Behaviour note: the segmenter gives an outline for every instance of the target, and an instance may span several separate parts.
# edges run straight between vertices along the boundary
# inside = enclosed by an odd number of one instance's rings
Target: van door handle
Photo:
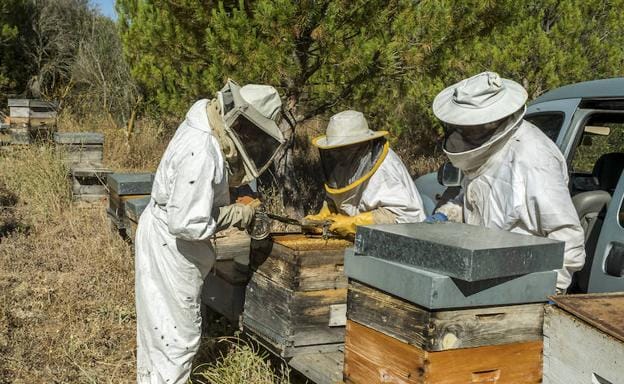
[[[616,242],[612,242],[606,259],[605,266],[605,271],[608,275],[616,277],[624,277],[624,244]]]

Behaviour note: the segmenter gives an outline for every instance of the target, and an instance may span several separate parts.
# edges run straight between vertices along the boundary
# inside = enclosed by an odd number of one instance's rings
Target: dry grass
[[[30,229],[27,233],[18,229],[0,240],[0,383],[129,383],[134,381],[134,339],[133,264],[130,247],[117,236],[108,230],[108,222],[102,204],[80,206],[71,204],[66,174],[61,159],[49,148],[32,147],[0,157],[0,179],[5,181],[7,189],[15,192],[16,200],[13,208]]]
[[[216,343],[221,345],[216,347],[224,352],[214,363],[201,365],[196,368],[194,376],[195,382],[199,384],[240,384],[244,383],[265,384],[290,384],[290,372],[285,364],[281,364],[279,369],[274,368],[271,363],[268,353],[263,351],[251,343],[245,342],[238,338],[230,338],[218,338]]]
[[[0,297],[0,383],[135,383],[135,352],[134,272],[132,248],[117,234],[110,231],[103,203],[77,204],[71,202],[67,172],[60,156],[51,148],[33,146],[0,155],[0,204]],[[287,373],[280,371],[278,375],[262,354],[242,344],[235,344],[223,354],[215,357],[207,352],[215,344],[214,337],[232,334],[233,327],[216,317],[209,320],[206,343],[199,356],[205,364],[197,371],[197,377],[205,382],[209,379],[215,383],[288,383]],[[251,381],[242,381],[241,372],[246,372]]]

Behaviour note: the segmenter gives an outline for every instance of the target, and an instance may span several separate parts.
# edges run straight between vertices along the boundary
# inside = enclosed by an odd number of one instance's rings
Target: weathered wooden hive
[[[612,294],[600,294],[557,296],[552,298],[555,304],[546,307],[544,327],[544,384],[582,384],[586,383],[605,384],[623,383],[624,377],[624,293],[614,293]]]
[[[72,182],[72,196],[75,201],[80,201],[91,202],[104,200],[107,196],[106,183],[107,176],[112,172],[110,170],[99,166],[77,164],[70,168],[70,175]]]
[[[354,250],[348,250],[345,260],[345,272],[349,278],[346,340],[345,344],[344,379],[346,383],[540,383],[542,376],[542,340],[543,304],[554,291],[556,274],[552,269],[562,266],[564,244],[545,239],[519,235],[472,226],[448,223],[439,225],[414,224],[381,225],[358,228]]]
[[[151,200],[150,194],[145,196],[127,200],[125,203],[124,227],[126,231],[126,234],[131,241],[134,241],[139,220],[141,215],[148,205]]]
[[[65,162],[69,167],[77,164],[90,164],[94,166],[101,166],[103,159],[104,136],[102,133],[90,132],[56,132],[54,135],[54,142],[57,148],[62,150]]]
[[[9,112],[9,118],[11,138],[11,143],[15,145],[23,145],[40,140],[47,141],[51,139],[56,127],[57,111],[58,105],[54,102],[30,99],[8,99]]]
[[[131,223],[126,217],[126,202],[133,199],[142,198],[150,195],[154,178],[154,173],[113,173],[108,176],[106,183],[108,194],[109,207],[107,209],[107,213],[113,227],[120,231],[122,234],[126,235],[127,225]],[[138,223],[138,216],[136,216],[137,221]]]
[[[298,234],[276,235],[267,240],[258,242],[252,240],[251,255],[251,268],[255,270],[247,288],[242,322],[245,330],[267,347],[276,353],[287,358],[311,352],[336,351],[343,346],[344,341],[347,280],[343,273],[344,261],[344,250],[352,244],[345,240],[308,237]]]

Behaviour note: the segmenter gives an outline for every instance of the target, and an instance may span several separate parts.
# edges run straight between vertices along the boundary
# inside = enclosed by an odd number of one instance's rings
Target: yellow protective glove
[[[329,229],[330,231],[338,234],[344,237],[352,237],[355,235],[357,226],[374,224],[374,216],[372,211],[368,212],[361,213],[355,216],[348,216],[340,214],[332,216],[330,219],[332,223]]]
[[[325,200],[321,209],[318,214],[313,215],[309,215],[304,218],[304,221],[314,222],[321,221],[328,219],[334,215],[330,210],[328,206],[326,201]]]

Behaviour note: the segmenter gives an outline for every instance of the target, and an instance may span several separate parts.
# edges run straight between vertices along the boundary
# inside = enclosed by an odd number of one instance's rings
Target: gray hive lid
[[[8,99],[8,107],[24,107],[37,109],[44,110],[56,110],[58,107],[58,103],[55,101],[47,101],[36,99]]]
[[[544,238],[524,235],[465,224],[449,223],[433,224],[416,223],[408,224],[372,225],[358,228],[355,241],[355,254],[362,254],[388,260],[399,262],[467,281],[474,281],[520,275],[536,272],[553,270],[561,268],[563,264],[564,243]]]
[[[11,107],[29,107],[30,105],[30,100],[28,99],[8,99],[8,106]]]
[[[126,215],[133,221],[138,222],[138,219],[149,203],[151,199],[151,196],[147,196],[138,198],[130,199],[125,202]]]
[[[57,132],[53,134],[55,143],[60,144],[72,144],[76,145],[99,144],[104,144],[104,134],[96,132]]]
[[[345,274],[350,278],[413,303],[432,310],[532,303],[548,301],[548,297],[554,294],[556,281],[556,271],[537,272],[517,277],[510,277],[470,282],[452,278],[447,276],[399,263],[368,256],[355,255],[352,249],[348,249],[345,253]]]
[[[150,194],[154,178],[154,173],[115,173],[108,176],[107,180],[107,184],[111,192],[113,192],[120,196],[127,195],[133,195]]]

